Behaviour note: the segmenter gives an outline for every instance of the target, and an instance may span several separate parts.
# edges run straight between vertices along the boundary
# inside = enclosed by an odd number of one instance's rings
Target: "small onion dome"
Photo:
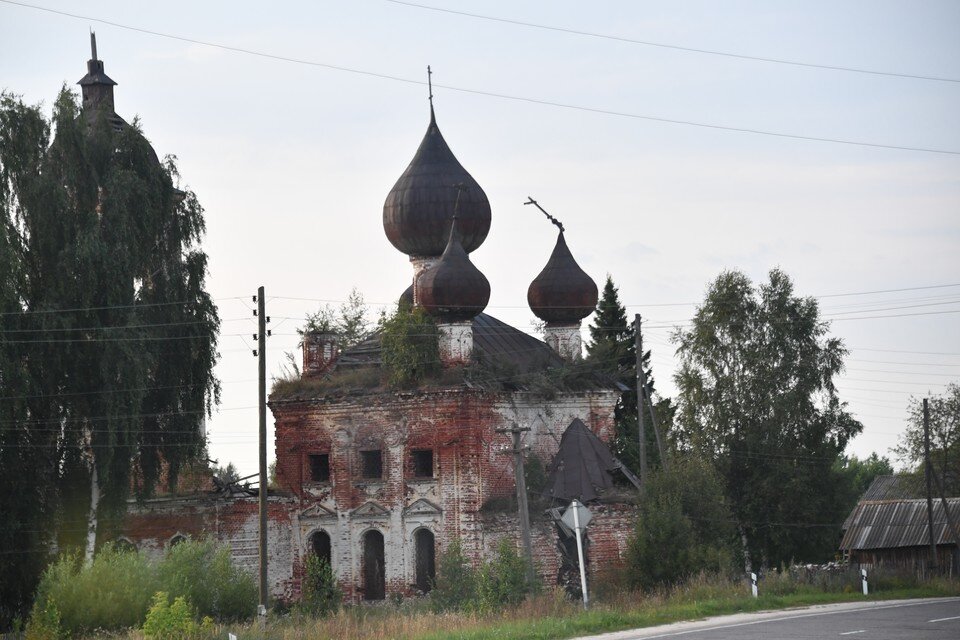
[[[458,214],[461,243],[467,253],[474,251],[482,244],[488,234],[491,222],[490,204],[482,188],[457,160],[446,143],[438,127],[431,106],[431,120],[427,131],[413,159],[387,196],[383,210],[383,226],[388,239],[400,251],[411,256],[439,256],[445,249],[450,229],[450,212],[454,210],[458,192],[457,185],[462,185]]]
[[[448,243],[441,257],[435,265],[421,275],[417,282],[419,302],[429,314],[442,322],[457,322],[471,320],[485,309],[490,297],[490,286],[488,281],[479,269],[472,264],[458,237],[458,219],[454,218],[450,231]]]
[[[411,283],[404,291],[401,295],[399,299],[398,303],[401,307],[405,307],[409,308],[414,306],[414,287]]]
[[[594,280],[580,268],[567,247],[562,230],[558,235],[556,245],[547,264],[529,286],[527,296],[529,305],[536,316],[549,323],[574,323],[579,322],[594,310],[598,301],[598,289]]]

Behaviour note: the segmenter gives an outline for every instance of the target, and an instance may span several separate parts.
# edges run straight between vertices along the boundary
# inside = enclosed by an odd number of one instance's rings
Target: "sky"
[[[129,121],[136,117],[159,155],[176,154],[184,182],[206,208],[209,287],[224,321],[216,373],[223,383],[222,404],[207,424],[211,457],[254,474],[257,462],[257,395],[252,294],[264,285],[273,335],[267,342],[269,376],[280,375],[285,353],[296,353],[302,317],[327,302],[337,306],[356,286],[375,314],[408,287],[413,270],[382,233],[382,202],[414,154],[429,122],[425,66],[432,65],[437,122],[455,155],[486,191],[493,209],[492,231],[472,257],[493,288],[487,312],[526,331],[534,331],[525,289],[544,265],[556,240],[553,226],[524,202],[530,195],[564,223],[569,246],[582,267],[600,284],[610,273],[630,314],[642,313],[658,391],[675,394],[673,332],[693,315],[710,282],[726,269],[738,269],[760,283],[775,266],[790,274],[798,295],[818,297],[824,318],[851,351],[837,388],[865,429],[850,445],[849,453],[889,455],[903,429],[908,399],[941,392],[960,375],[960,4],[954,1],[849,0],[527,2],[422,0],[422,7],[388,0],[164,3],[35,0],[31,6],[0,0],[0,87],[48,109],[60,88],[84,76],[92,28],[108,75],[116,81],[116,111]]]

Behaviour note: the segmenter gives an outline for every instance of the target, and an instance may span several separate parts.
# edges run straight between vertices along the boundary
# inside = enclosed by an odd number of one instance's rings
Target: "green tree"
[[[608,275],[592,322],[589,326],[590,340],[587,346],[588,359],[628,388],[621,395],[615,408],[615,428],[614,453],[628,467],[639,473],[639,444],[637,415],[636,368],[636,336],[633,321],[628,321],[626,311],[619,298],[619,292],[610,275]],[[645,437],[648,464],[659,465],[659,458],[655,436],[648,417],[645,413]],[[642,359],[646,380],[647,395],[652,398],[655,389],[653,375],[650,362],[651,350],[645,350]],[[655,404],[658,420],[661,420],[660,407]]]
[[[433,610],[440,612],[461,610],[476,598],[476,573],[464,553],[459,539],[454,539],[440,555],[434,584],[430,594],[430,600]]]
[[[150,494],[162,471],[174,486],[181,466],[203,452],[202,418],[218,400],[220,386],[213,375],[219,321],[214,303],[204,289],[208,258],[197,246],[204,232],[203,210],[192,192],[178,189],[179,176],[173,157],[161,163],[135,123],[130,126],[107,111],[81,111],[74,94],[64,89],[54,104],[52,122],[47,122],[39,110],[6,93],[0,99],[0,211],[3,229],[0,250],[4,276],[15,288],[0,301],[7,310],[2,317],[4,413],[14,412],[0,455],[32,455],[27,450],[37,446],[49,457],[28,476],[33,487],[7,499],[16,502],[40,499],[41,507],[59,506],[61,545],[83,544],[90,561],[105,517],[121,513],[132,484],[140,495]],[[12,548],[26,555],[37,554],[38,547]],[[14,466],[2,467],[3,481]],[[11,371],[19,382],[7,385]]]
[[[932,467],[944,486],[944,490],[947,496],[960,496],[960,385],[951,382],[942,394],[928,397],[928,404],[930,427],[930,446]],[[913,467],[916,474],[923,475],[924,444],[923,398],[911,397],[908,408],[909,422],[894,451],[902,462]]]
[[[892,475],[894,471],[891,461],[886,457],[879,456],[874,452],[865,458],[861,459],[854,455],[844,457],[837,461],[838,472],[842,479],[841,486],[845,488],[847,492],[844,501],[847,513],[852,510],[876,477],[882,475]]]
[[[369,335],[370,322],[368,318],[369,310],[365,303],[362,293],[354,286],[347,298],[338,309],[329,304],[325,304],[315,312],[307,315],[303,328],[297,330],[300,335],[308,333],[325,333],[332,332],[338,334],[340,349],[346,349],[359,343]],[[292,366],[296,368],[295,359]]]
[[[400,304],[392,315],[383,317],[380,324],[383,365],[389,373],[391,384],[403,386],[417,383],[440,369],[438,331],[435,321],[421,308],[410,308]]]
[[[777,268],[769,273],[769,281],[755,289],[746,275],[735,271],[724,272],[709,286],[705,301],[699,306],[690,327],[675,332],[680,365],[675,377],[679,391],[675,438],[680,446],[716,464],[743,538],[748,566],[753,562],[769,566],[793,560],[820,560],[833,554],[843,512],[842,487],[836,465],[851,437],[862,431],[862,425],[849,414],[838,397],[832,378],[841,372],[846,351],[841,341],[828,335],[829,323],[822,320],[815,299],[796,297],[789,277]]]

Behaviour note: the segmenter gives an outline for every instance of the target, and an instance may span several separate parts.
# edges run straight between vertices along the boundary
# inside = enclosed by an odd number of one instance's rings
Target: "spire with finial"
[[[435,118],[433,102],[432,83],[432,73],[431,66],[429,65],[427,66],[428,78],[428,90],[429,94],[428,97],[430,108],[431,120],[431,124],[435,124]]]
[[[87,63],[87,74],[78,83],[81,87],[84,110],[90,114],[98,110],[103,110],[112,114],[114,110],[114,99],[113,88],[117,83],[107,76],[104,71],[104,62],[98,59],[95,31],[90,31],[91,58]]]

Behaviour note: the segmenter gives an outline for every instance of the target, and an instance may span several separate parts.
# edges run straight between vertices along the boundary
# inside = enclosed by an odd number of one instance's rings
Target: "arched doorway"
[[[311,535],[310,542],[310,549],[314,555],[325,560],[332,568],[332,553],[331,540],[329,535],[326,531],[318,530]]]
[[[421,528],[416,531],[414,535],[415,557],[415,580],[416,588],[422,593],[427,593],[432,589],[436,574],[435,567],[435,536],[429,529]]]
[[[381,532],[374,530],[369,530],[363,537],[363,593],[364,600],[383,600],[385,596],[385,570],[384,539]]]

